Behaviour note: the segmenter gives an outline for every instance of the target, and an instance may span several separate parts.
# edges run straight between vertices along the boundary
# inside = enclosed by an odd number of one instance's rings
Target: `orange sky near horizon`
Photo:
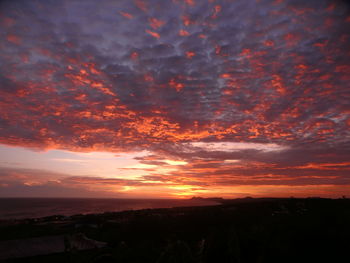
[[[35,151],[23,148],[0,146],[0,153],[3,157],[0,170],[2,176],[0,196],[21,197],[108,197],[131,198],[189,198],[193,196],[233,198],[239,198],[248,196],[257,197],[298,197],[319,196],[336,198],[346,194],[350,189],[348,185],[335,186],[334,181],[341,177],[332,175],[306,175],[294,177],[283,175],[288,171],[293,170],[302,174],[310,172],[311,174],[348,171],[350,163],[336,163],[308,164],[303,166],[281,167],[275,164],[270,164],[231,159],[219,160],[196,160],[188,161],[176,159],[165,159],[150,152],[134,152],[117,154],[109,152],[75,152],[59,150]],[[265,152],[274,151],[278,154],[281,149],[275,145],[267,146],[263,144],[235,143],[236,150],[260,149]],[[205,144],[201,147],[207,146],[215,151],[215,146]],[[234,148],[226,147],[228,153],[232,152]],[[246,177],[247,172],[254,175]]]

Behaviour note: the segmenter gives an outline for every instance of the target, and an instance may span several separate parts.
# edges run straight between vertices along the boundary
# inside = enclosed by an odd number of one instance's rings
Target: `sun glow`
[[[167,164],[172,165],[185,165],[189,163],[185,161],[170,160],[164,160]]]

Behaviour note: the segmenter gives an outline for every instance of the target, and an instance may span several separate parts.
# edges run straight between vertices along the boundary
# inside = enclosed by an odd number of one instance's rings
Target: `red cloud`
[[[262,12],[253,12],[247,1],[211,1],[204,4],[197,1],[156,1],[154,5],[147,5],[146,1],[137,0],[131,2],[111,4],[105,1],[100,8],[93,4],[86,6],[87,10],[64,1],[77,15],[74,23],[53,8],[48,12],[38,12],[36,4],[29,4],[26,10],[8,1],[3,7],[6,13],[0,24],[4,31],[0,54],[0,142],[4,144],[44,149],[65,149],[75,151],[135,151],[146,149],[155,153],[164,153],[188,162],[175,171],[160,175],[172,182],[180,181],[195,185],[234,184],[311,184],[322,183],[346,184],[348,169],[345,158],[348,154],[349,132],[349,32],[344,25],[349,19],[341,4],[326,6],[312,2],[274,1],[257,2],[255,8]],[[199,142],[208,143],[224,142],[259,143],[283,145],[293,149],[273,156],[277,162],[273,165],[269,154],[253,151],[231,152],[232,156],[243,162],[236,163],[218,150],[215,154],[221,158],[215,159],[203,148],[190,154],[184,150],[187,142]],[[319,157],[315,152],[326,154],[329,150],[333,155],[327,158]],[[90,19],[96,8],[102,12]],[[162,160],[147,160],[162,166]],[[231,13],[238,8],[237,16]]]

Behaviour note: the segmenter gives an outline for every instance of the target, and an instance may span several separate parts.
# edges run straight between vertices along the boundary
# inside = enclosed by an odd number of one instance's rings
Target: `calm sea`
[[[163,199],[95,199],[85,198],[87,199],[69,198],[0,198],[0,219],[29,218],[35,218],[53,215],[64,215],[68,216],[76,214],[81,214],[98,213],[119,211],[134,210],[150,208],[167,208],[185,206],[194,206],[217,205],[217,203],[203,200],[185,200]]]

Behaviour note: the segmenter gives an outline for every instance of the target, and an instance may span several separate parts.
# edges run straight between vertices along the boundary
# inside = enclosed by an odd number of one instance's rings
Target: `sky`
[[[249,196],[301,197],[316,196],[337,198],[350,193],[350,6],[346,0],[122,0],[62,0],[0,1],[0,197],[106,197],[129,198],[186,198],[194,196],[235,198]]]

